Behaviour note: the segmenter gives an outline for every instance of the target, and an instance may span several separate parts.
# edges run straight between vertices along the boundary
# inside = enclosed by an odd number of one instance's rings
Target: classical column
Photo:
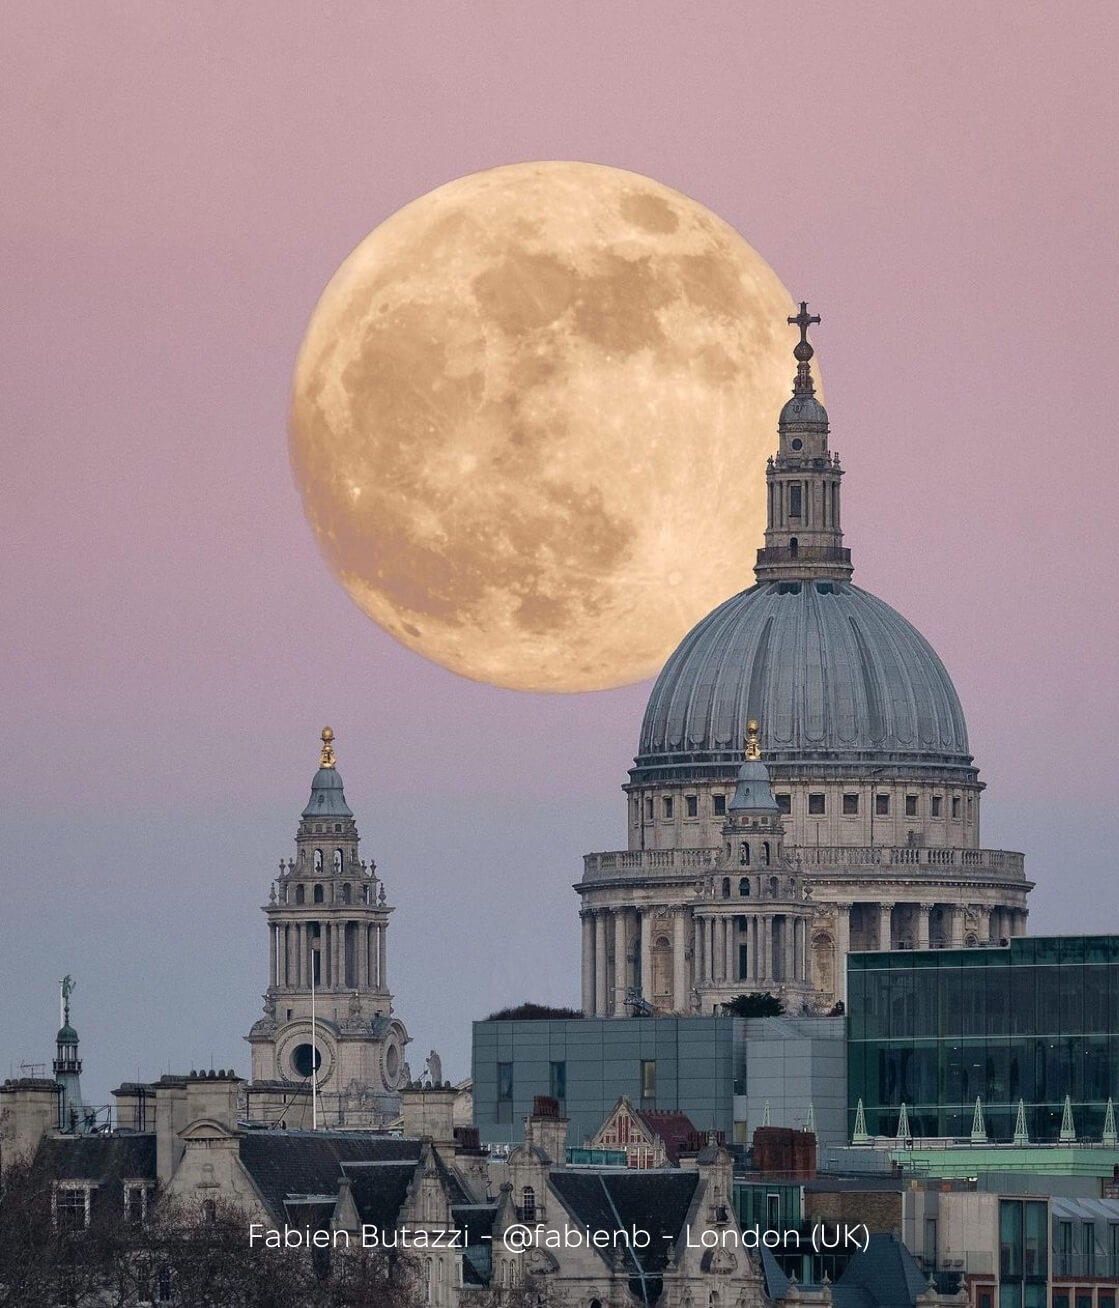
[[[920,950],[927,950],[929,946],[929,926],[931,905],[924,903],[917,905],[916,930],[916,948]]]
[[[305,969],[306,961],[305,954],[306,926],[305,922],[298,922],[296,928],[297,979],[296,983],[298,988],[302,989],[307,987],[307,978]]]
[[[673,926],[673,1008],[680,1013],[690,1011],[687,981],[686,954],[686,908],[676,908]]]
[[[383,991],[388,989],[387,970],[387,923],[382,923],[377,926],[375,934],[378,953],[378,988]]]
[[[802,920],[796,917],[788,917],[787,921],[791,932],[791,970],[789,979],[794,982],[801,981],[802,933]]]
[[[614,1003],[613,1012],[616,1017],[624,1014],[625,995],[627,982],[626,973],[626,912],[623,908],[614,911],[614,922],[615,934]]]
[[[595,989],[594,1016],[603,1017],[607,1015],[608,964],[607,951],[607,912],[601,908],[594,912],[595,932]]]
[[[715,917],[706,917],[705,922],[705,965],[706,979],[713,984],[716,978],[715,927]]]
[[[582,1008],[585,1015],[591,1017],[594,1013],[594,919],[590,910],[584,910],[582,917],[581,946],[582,980]]]
[[[878,948],[884,951],[892,949],[892,915],[893,905],[879,903]]]
[[[949,928],[950,932],[949,943],[952,948],[960,948],[964,946],[964,908],[959,905],[953,905],[950,909]]]
[[[726,917],[725,922],[725,975],[728,982],[737,982],[737,960],[735,956],[736,932],[735,917]]]
[[[653,988],[653,909],[645,908],[638,911],[640,931],[639,943],[640,973],[640,985],[642,998],[649,1004],[654,1003]]]

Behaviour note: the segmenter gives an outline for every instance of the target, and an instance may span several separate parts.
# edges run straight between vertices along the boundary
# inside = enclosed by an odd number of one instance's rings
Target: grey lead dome
[[[758,718],[764,758],[774,766],[828,762],[860,770],[899,764],[973,771],[963,711],[948,673],[932,647],[907,620],[880,599],[842,580],[807,580],[761,584],[732,597],[701,621],[672,654],[655,684],[644,717],[633,780],[640,782],[722,774],[740,759],[747,720]]]

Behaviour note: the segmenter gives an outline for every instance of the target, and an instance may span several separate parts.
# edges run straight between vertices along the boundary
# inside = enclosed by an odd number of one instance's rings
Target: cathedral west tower
[[[667,661],[650,694],[626,791],[628,850],[587,855],[581,883],[584,1009],[599,1015],[623,1014],[631,993],[660,1011],[710,1011],[720,1002],[696,979],[705,946],[696,915],[726,844],[724,831],[749,720],[760,723],[760,746],[783,825],[784,848],[807,880],[813,909],[808,957],[813,1007],[826,1008],[843,997],[846,953],[851,949],[897,949],[996,943],[1025,932],[1027,882],[1021,853],[983,848],[980,836],[981,781],[970,749],[963,710],[948,672],[928,641],[896,610],[852,583],[853,563],[841,529],[841,465],[830,445],[829,415],[814,393],[808,328],[820,320],[804,304],[789,322],[799,330],[793,392],[778,416],[778,446],[766,469],[767,527],[755,568],[756,584],[723,603],[690,632]],[[758,988],[735,938],[734,948],[723,952],[727,987]],[[674,985],[656,988],[656,974],[644,960],[659,947],[670,955]]]
[[[387,940],[391,908],[373,862],[360,859],[358,830],[335,762],[333,730],[324,727],[319,764],[297,831],[295,858],[280,862],[267,905],[269,976],[264,1013],[247,1038],[252,1046],[253,1083],[248,1097],[261,1117],[283,1118],[293,1125],[311,1125],[311,1121],[294,1121],[285,1103],[298,1101],[305,1106],[307,1091],[314,1083],[314,1113],[321,1125],[377,1125],[399,1113],[398,1090],[405,1082],[404,1048],[409,1038],[403,1024],[395,1017],[389,988]]]

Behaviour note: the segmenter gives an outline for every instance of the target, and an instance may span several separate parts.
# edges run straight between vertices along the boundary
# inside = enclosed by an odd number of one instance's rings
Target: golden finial
[[[747,723],[747,735],[745,741],[745,760],[761,760],[761,751],[758,737],[759,725],[756,719],[751,718]]]
[[[333,747],[334,733],[331,727],[325,726],[321,732],[322,747],[320,761],[320,768],[335,768],[336,762]]]

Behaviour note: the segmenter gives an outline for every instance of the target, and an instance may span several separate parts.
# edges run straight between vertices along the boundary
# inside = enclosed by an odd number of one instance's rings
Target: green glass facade
[[[869,1135],[896,1135],[901,1103],[906,1103],[912,1134],[917,1137],[970,1137],[976,1098],[982,1101],[987,1137],[992,1141],[1012,1140],[1019,1099],[1025,1102],[1027,1127],[1032,1143],[1058,1140],[1066,1094],[1070,1099],[1077,1138],[1100,1140],[1109,1096],[1119,1099],[1119,937],[1014,938],[1008,947],[850,954],[848,961],[848,1131],[853,1132],[857,1102],[862,1099]]]

